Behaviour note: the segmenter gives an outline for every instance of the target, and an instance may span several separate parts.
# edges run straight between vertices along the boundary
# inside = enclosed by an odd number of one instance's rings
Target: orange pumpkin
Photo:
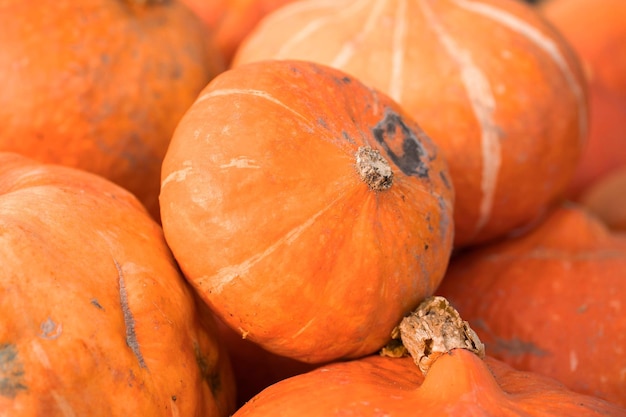
[[[557,208],[541,223],[526,234],[462,253],[452,259],[447,274],[437,292],[450,300],[478,334],[491,354],[519,369],[537,372],[557,379],[573,390],[601,397],[626,407],[626,316],[624,312],[626,296],[626,236],[609,231],[597,218],[580,206],[571,203]]]
[[[213,34],[214,41],[218,49],[224,57],[227,64],[231,60],[240,43],[265,15],[285,4],[296,0],[180,0],[197,14]]]
[[[219,336],[227,348],[234,374],[237,391],[237,407],[241,406],[265,388],[284,379],[315,369],[318,365],[305,363],[269,352],[250,340],[244,339],[240,333],[232,329],[218,319]]]
[[[164,239],[160,228],[131,194],[103,178],[67,167],[44,165],[13,153],[0,153],[0,318],[0,414],[23,417],[38,416],[167,416],[178,415],[227,416],[234,411],[235,387],[228,357],[217,337],[215,323],[196,309],[192,292],[179,272]]]
[[[626,165],[626,76],[626,3],[622,0],[544,0],[539,5],[539,10],[564,36],[583,62],[588,80],[590,101],[590,129],[588,142],[570,188],[570,193],[575,196],[602,177]]]
[[[578,162],[587,131],[587,105],[584,79],[578,61],[566,43],[529,4],[508,0],[474,1],[465,0],[413,1],[338,0],[331,1],[304,0],[286,6],[268,15],[242,43],[233,61],[233,66],[264,59],[306,59],[335,67],[386,93],[403,107],[446,154],[456,192],[455,215],[455,245],[461,247],[494,239],[532,222],[564,194]]]
[[[626,232],[626,165],[622,167],[617,168],[583,189],[577,199],[578,202],[595,215],[611,229]]]
[[[420,353],[412,359],[408,357],[396,358],[372,356],[346,362],[334,363],[282,381],[267,388],[238,410],[233,417],[270,416],[283,417],[291,416],[298,417],[340,415],[361,416],[423,416],[476,417],[498,416],[505,417],[521,416],[528,417],[576,417],[625,416],[626,409],[596,398],[571,392],[554,380],[531,373],[518,371],[488,356],[483,360],[476,352],[458,346],[452,338],[456,335],[466,335],[467,328],[431,310],[420,317],[420,322],[428,323],[429,328],[417,325],[420,332],[414,331],[415,320],[407,326],[409,331],[401,339],[423,349],[410,349],[411,354]],[[414,361],[421,361],[426,346],[433,348],[431,364],[425,368],[425,377]],[[436,329],[443,323],[450,324],[446,337],[429,338],[435,334],[424,330]]]
[[[453,233],[452,209],[453,195],[444,158],[415,122],[394,101],[338,70],[305,61],[267,61],[239,67],[222,73],[211,82],[181,120],[172,139],[162,168],[161,208],[165,237],[186,277],[217,315],[238,333],[271,352],[309,363],[320,363],[339,358],[361,356],[378,350],[397,321],[437,287],[443,276],[451,252]]]
[[[77,2],[39,1],[36,6],[20,0],[8,0],[0,3],[0,14],[3,18],[0,34],[0,77],[3,86],[0,90],[0,151],[17,152],[47,163],[56,163],[80,168],[104,176],[134,193],[158,220],[158,199],[161,162],[174,129],[181,116],[212,77],[224,69],[222,58],[209,48],[206,32],[198,18],[178,2],[153,0],[86,0]]]

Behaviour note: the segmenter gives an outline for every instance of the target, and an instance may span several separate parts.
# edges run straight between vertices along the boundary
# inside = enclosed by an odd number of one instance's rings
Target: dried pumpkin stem
[[[482,358],[486,355],[484,345],[466,321],[462,320],[457,310],[453,308],[445,298],[440,296],[434,296],[426,299],[418,306],[416,310],[402,320],[398,327],[393,330],[392,338],[401,340],[402,346],[409,353],[424,375],[439,356],[447,353],[454,349],[460,348],[470,350]],[[389,345],[382,353],[388,356],[398,356],[402,351],[395,342]]]
[[[389,189],[393,182],[393,172],[387,160],[382,156],[378,150],[375,150],[368,146],[360,147],[359,148],[356,153],[356,167],[363,181],[374,191],[381,191]]]

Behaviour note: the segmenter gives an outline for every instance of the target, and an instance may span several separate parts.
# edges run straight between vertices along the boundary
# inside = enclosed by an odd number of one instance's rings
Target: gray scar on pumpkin
[[[139,344],[137,340],[135,329],[135,321],[129,306],[124,278],[122,269],[119,263],[114,258],[114,263],[118,273],[118,278],[120,299],[126,332],[126,342],[129,347],[137,359],[141,368],[148,369],[141,352]]]

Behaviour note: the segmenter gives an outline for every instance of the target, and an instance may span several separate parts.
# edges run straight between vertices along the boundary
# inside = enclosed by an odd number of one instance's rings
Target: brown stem
[[[356,167],[363,181],[374,191],[383,191],[388,189],[392,186],[393,180],[393,172],[387,160],[381,155],[379,151],[373,149],[368,146],[364,146],[359,148],[356,153]]]
[[[459,348],[470,350],[483,359],[485,352],[484,345],[466,321],[462,320],[457,310],[453,308],[445,298],[440,296],[434,296],[426,299],[409,315],[404,318],[394,330],[392,336],[396,341],[387,346],[381,353],[388,356],[400,356],[406,349],[424,375],[439,356]],[[397,344],[397,339],[401,339],[401,346]]]

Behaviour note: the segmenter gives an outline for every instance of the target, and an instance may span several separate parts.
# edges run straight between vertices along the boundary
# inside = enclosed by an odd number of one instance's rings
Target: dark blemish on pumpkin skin
[[[174,63],[172,67],[169,71],[169,78],[172,80],[177,80],[181,79],[183,75],[183,71],[182,67],[178,64]]]
[[[0,346],[0,395],[11,399],[16,397],[20,392],[29,390],[28,389],[24,382],[24,368],[18,357],[18,352],[14,344],[6,343],[2,343]]]
[[[147,366],[142,355],[135,331],[135,321],[129,306],[123,273],[122,269],[118,262],[114,259],[114,263],[118,273],[118,280],[120,300],[126,332],[126,343],[129,347],[137,359],[140,367],[147,370]]]
[[[509,356],[518,356],[525,355],[544,356],[548,354],[548,352],[531,342],[526,342],[517,338],[507,339],[502,338],[493,333],[485,321],[481,319],[476,319],[471,321],[471,327],[482,330],[483,332],[491,341],[485,342],[486,350]]]
[[[444,185],[447,189],[451,189],[451,183],[447,175],[444,171],[441,171],[440,173],[440,177]]]
[[[40,324],[40,332],[39,336],[44,339],[50,340],[54,340],[60,337],[62,333],[62,324],[54,322],[49,316],[45,321]]]
[[[348,76],[341,76],[332,75],[331,78],[334,83],[340,87],[344,87],[345,85],[350,84],[352,83],[352,79]]]
[[[447,205],[446,201],[442,196],[438,196],[438,205],[441,213],[439,225],[440,234],[445,235],[451,226],[450,218],[447,214]]]
[[[104,310],[104,307],[100,304],[96,298],[92,298],[90,301],[91,304],[97,308],[101,310]]]
[[[349,143],[354,144],[356,143],[349,135],[346,131],[342,131],[342,137]]]
[[[211,367],[206,357],[203,355],[197,342],[194,342],[194,351],[197,365],[198,365],[202,379],[206,382],[214,396],[218,396],[217,395],[221,389],[221,377],[218,371]]]
[[[430,213],[428,213],[425,218],[429,232],[433,233],[434,232],[434,228],[433,228],[431,220],[431,216]]]
[[[426,156],[425,150],[413,131],[406,125],[400,115],[387,109],[384,119],[377,124],[372,130],[373,136],[385,151],[394,164],[407,176],[416,176],[422,178],[428,177],[429,172],[427,167],[423,160]],[[402,141],[402,155],[397,155],[390,147],[388,143]]]

